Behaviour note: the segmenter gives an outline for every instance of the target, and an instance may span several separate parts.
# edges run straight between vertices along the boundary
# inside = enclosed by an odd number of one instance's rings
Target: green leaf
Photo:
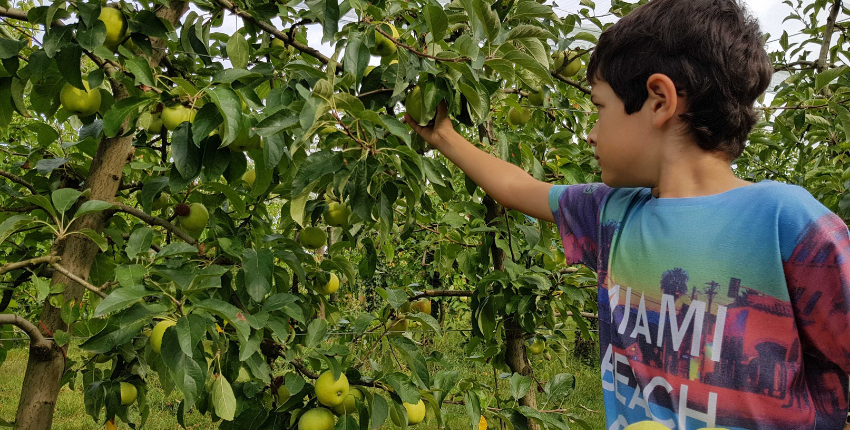
[[[815,90],[820,91],[827,85],[848,71],[848,66],[842,66],[827,70],[821,73],[817,74],[815,81]]]
[[[427,327],[433,331],[438,334],[442,332],[438,321],[430,315],[425,313],[419,312],[409,314],[405,317],[411,320],[419,322],[424,325],[422,327]]]
[[[387,402],[382,396],[375,394],[372,399],[370,418],[372,418],[368,429],[377,429],[382,426],[388,417],[389,409]]]
[[[287,109],[278,111],[259,122],[256,127],[256,133],[261,136],[268,137],[290,128],[298,124],[299,120],[298,116],[292,111]]]
[[[176,327],[169,327],[166,330],[162,340],[161,357],[163,362],[167,367],[176,387],[183,393],[185,403],[184,407],[191,408],[202,393],[206,374],[206,364],[202,354],[200,353],[195,357],[190,357],[184,354],[179,344]],[[201,360],[201,364],[196,360]]]
[[[556,375],[546,383],[544,388],[549,397],[549,401],[556,403],[560,402],[565,399],[575,390],[576,382],[574,375],[567,373],[561,373]]]
[[[108,138],[115,137],[121,129],[122,125],[130,114],[150,101],[148,98],[140,97],[130,97],[116,102],[106,113],[103,120],[103,130],[104,136]]]
[[[314,319],[308,326],[307,335],[305,341],[305,347],[310,348],[316,348],[324,339],[328,330],[328,324],[326,320],[322,319]]]
[[[156,87],[156,82],[153,76],[153,73],[146,58],[141,56],[137,56],[125,62],[125,66],[135,77],[137,82],[150,87]]]
[[[244,36],[241,32],[237,31],[228,39],[226,47],[227,53],[234,68],[239,69],[246,69],[248,65],[249,53],[249,46]]]
[[[14,57],[18,55],[22,49],[27,43],[23,40],[17,40],[4,38],[0,38],[0,59],[5,59]]]
[[[95,19],[93,23],[84,29],[78,28],[76,35],[79,43],[82,48],[87,50],[92,51],[103,44],[106,38],[107,29],[105,23],[99,19]]]
[[[142,254],[147,255],[150,250],[153,239],[153,230],[146,227],[140,227],[131,233],[125,250],[127,255],[131,260]]]
[[[430,387],[430,377],[428,370],[427,363],[416,345],[408,338],[401,336],[392,336],[389,341],[396,347],[399,354],[407,363],[408,367],[412,370],[412,374],[421,382],[423,386]]]
[[[257,251],[253,249],[245,249],[243,256],[243,270],[245,277],[245,283],[249,294],[254,301],[258,302],[262,302],[265,297],[271,290],[272,273],[274,262],[274,257],[272,251],[268,249],[261,249]]]
[[[213,405],[218,416],[225,420],[233,421],[237,407],[236,399],[231,386],[224,375],[218,374],[213,383],[210,393]]]
[[[225,122],[225,132],[222,143],[222,147],[226,146],[233,142],[242,126],[242,119],[243,115],[241,107],[241,100],[237,94],[230,88],[223,86],[219,86],[206,91],[218,108]]]
[[[68,44],[56,55],[56,63],[60,72],[69,84],[79,89],[85,89],[82,80],[80,62],[83,50],[78,44]]]
[[[162,258],[182,254],[198,254],[198,249],[193,246],[183,242],[173,242],[165,246],[156,254],[156,258]]]
[[[76,212],[73,218],[77,218],[83,215],[91,213],[99,212],[104,210],[116,208],[117,206],[113,204],[103,201],[99,200],[90,200],[83,203]]]
[[[157,195],[168,185],[170,179],[166,176],[161,176],[152,179],[144,183],[141,192],[140,202],[145,212],[150,214],[152,211],[152,204]]]
[[[81,194],[81,192],[75,189],[67,188],[63,188],[55,191],[51,194],[52,201],[54,206],[59,213],[63,213],[73,206]]]
[[[108,248],[108,243],[106,239],[102,235],[98,233],[94,230],[89,228],[85,228],[76,232],[84,235],[97,244],[101,252],[105,252]]]
[[[40,302],[44,300],[48,296],[50,289],[50,283],[45,279],[43,279],[37,276],[33,276],[33,283],[36,289],[37,293],[37,300]]]
[[[409,379],[408,375],[398,372],[394,372],[384,376],[384,381],[391,386],[403,401],[412,404],[417,404],[420,399],[420,394],[419,390]]]
[[[126,265],[118,266],[115,270],[117,280],[121,286],[128,288],[143,288],[142,280],[147,273],[145,266],[138,264],[134,264],[130,265]]]
[[[511,40],[531,38],[540,39],[544,41],[555,37],[553,37],[552,33],[544,29],[544,28],[528,24],[520,25],[511,29],[507,36],[506,40]]]
[[[442,40],[444,37],[448,28],[448,18],[442,7],[432,4],[427,4],[424,8],[425,17],[429,30],[433,37],[433,40]]]
[[[172,153],[174,160],[174,164],[181,176],[185,179],[193,178],[200,173],[201,161],[201,150],[192,142],[191,135],[191,123],[184,121],[172,132]]]
[[[516,400],[518,400],[525,396],[528,391],[532,385],[533,381],[531,377],[522,375],[518,373],[513,373],[510,378],[509,381],[511,396]]]
[[[488,40],[492,42],[497,38],[500,30],[500,21],[497,13],[491,9],[490,3],[482,0],[474,0],[475,4],[475,12],[482,24],[487,36]]]
[[[15,215],[0,223],[0,243],[4,242],[9,236],[18,230],[30,224],[34,221],[34,218],[26,215]]]
[[[195,304],[196,308],[204,309],[226,320],[229,324],[233,325],[242,341],[247,341],[250,334],[249,318],[253,321],[253,316],[243,314],[239,309],[231,304],[218,299],[208,299]]]
[[[96,319],[114,311],[126,308],[142,299],[144,297],[155,294],[153,292],[143,288],[131,287],[133,288],[119,287],[111,292],[108,296],[99,303],[93,315]]]
[[[206,183],[203,188],[208,188],[225,196],[236,211],[241,216],[245,215],[246,211],[246,204],[239,195],[239,194],[230,187],[224,184],[218,183]]]

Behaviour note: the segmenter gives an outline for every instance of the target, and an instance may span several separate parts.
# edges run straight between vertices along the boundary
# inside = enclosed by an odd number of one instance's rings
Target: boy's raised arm
[[[535,179],[518,166],[497,158],[475,147],[454,130],[451,121],[447,117],[447,108],[444,101],[438,107],[434,127],[422,127],[417,124],[406,114],[406,122],[431,145],[459,167],[478,185],[504,207],[517,210],[525,214],[546,221],[555,222],[548,201],[548,194],[552,185]]]

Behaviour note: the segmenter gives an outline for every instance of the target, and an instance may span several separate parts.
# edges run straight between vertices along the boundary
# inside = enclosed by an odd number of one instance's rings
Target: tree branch
[[[4,264],[3,266],[0,266],[0,276],[8,272],[26,267],[32,265],[40,264],[45,262],[52,263],[61,259],[57,256],[51,255],[46,256],[38,257],[26,260]]]
[[[27,12],[25,11],[13,8],[8,8],[0,7],[0,16],[5,17],[12,19],[28,22]],[[65,24],[58,20],[54,20],[51,24],[51,26],[60,26]]]
[[[52,348],[52,343],[44,337],[35,325],[31,322],[17,315],[11,314],[0,314],[0,325],[9,324],[16,326],[26,333],[30,339],[31,343],[31,348],[43,349],[48,351]]]
[[[0,212],[13,212],[20,213],[31,212],[31,211],[39,209],[39,208],[40,207],[32,205],[34,206],[27,206],[11,208],[4,207],[0,207]]]
[[[408,301],[414,301],[424,297],[470,297],[474,295],[474,291],[461,290],[426,290],[422,292],[413,296],[409,297]]]
[[[818,59],[815,64],[818,73],[823,72],[827,66],[827,57],[829,53],[832,33],[833,33],[837,16],[841,9],[842,4],[842,0],[834,0],[830,14],[827,21],[820,53]]]
[[[591,90],[574,81],[570,79],[566,78],[554,73],[555,72],[550,72],[554,77],[563,82],[567,84],[576,88],[585,94],[589,95],[591,94]]]
[[[376,30],[391,41],[396,45],[409,51],[420,57],[432,59],[436,61],[447,62],[471,62],[470,58],[466,57],[446,58],[442,58],[422,52],[411,46],[405,44],[384,31],[378,26],[376,26]],[[367,18],[366,22],[371,23]]]
[[[122,204],[118,204],[118,209],[114,209],[114,211],[126,213],[134,216],[150,225],[162,227],[176,235],[189,244],[195,246],[197,245],[197,241],[186,233],[166,220],[148,214],[140,210]]]
[[[70,279],[78,283],[83,286],[87,289],[98,295],[104,299],[108,296],[104,293],[97,287],[85,280],[74,274],[64,267],[60,265],[57,262],[53,261],[50,263],[53,268],[61,273]]]
[[[253,23],[263,30],[281,40],[286,44],[294,47],[300,51],[315,58],[325,65],[329,63],[330,59],[317,50],[301,43],[276,28],[272,24],[257,19],[246,11],[238,10],[236,6],[229,0],[212,0],[225,8],[243,19]],[[337,73],[343,71],[341,62],[336,64]]]
[[[8,179],[23,186],[29,190],[33,194],[37,194],[34,186],[30,183],[18,176],[2,170],[0,170],[0,176],[6,177]]]

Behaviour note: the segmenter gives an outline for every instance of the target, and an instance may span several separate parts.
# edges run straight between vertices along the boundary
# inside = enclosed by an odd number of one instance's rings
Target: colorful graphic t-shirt
[[[730,429],[793,429],[842,430],[848,411],[848,373],[850,369],[850,241],[846,225],[802,188],[768,180],[703,198],[656,199],[648,189],[615,189],[599,184],[552,187],[549,200],[564,246],[567,262],[585,264],[599,273],[599,334],[604,402],[608,430],[619,430],[632,423],[653,420],[673,429],[725,428]]]

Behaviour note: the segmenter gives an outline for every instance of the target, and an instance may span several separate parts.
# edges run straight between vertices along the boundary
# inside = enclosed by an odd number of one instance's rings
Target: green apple
[[[253,186],[254,183],[256,179],[256,170],[254,169],[250,169],[243,174],[242,179],[243,181],[247,182],[249,187]]]
[[[346,397],[343,403],[333,407],[333,411],[338,415],[350,414],[357,411],[356,406],[357,400],[362,401],[364,397],[361,391],[357,387],[353,387],[349,389],[349,393]]]
[[[553,67],[553,71],[561,71],[557,74],[565,79],[573,76],[578,73],[582,66],[581,60],[578,58],[573,59],[568,65],[564,66],[566,59],[574,56],[577,54],[572,51],[562,51],[552,56],[554,60]]]
[[[349,385],[347,377],[341,373],[338,379],[334,379],[333,371],[329,370],[321,374],[316,381],[315,388],[317,399],[322,405],[333,407],[342,404],[349,392]]]
[[[331,411],[325,408],[319,407],[309,410],[301,415],[298,421],[298,430],[333,430],[335,423],[335,417]]]
[[[543,106],[544,102],[544,93],[541,89],[529,91],[528,99],[529,103],[535,106]]]
[[[405,102],[405,110],[418,125],[422,126],[426,126],[434,117],[436,113],[436,109],[429,111],[425,111],[424,100],[424,95],[421,87],[416,85],[406,97]]]
[[[368,76],[371,72],[373,70],[377,67],[375,66],[370,66],[372,65],[368,66],[367,66],[365,70],[364,77]]]
[[[327,243],[327,236],[325,232],[322,228],[310,226],[305,228],[299,233],[298,238],[299,243],[306,248],[311,249],[319,249]]]
[[[261,148],[263,146],[261,137],[258,135],[249,136],[249,127],[246,125],[242,127],[232,143],[228,146],[231,150],[244,151],[248,151]]]
[[[316,286],[316,291],[323,295],[329,295],[337,291],[339,287],[340,283],[338,276],[334,273],[330,273],[328,282],[323,286]]]
[[[206,207],[200,203],[193,203],[190,205],[180,204],[176,209],[180,225],[186,229],[196,231],[204,229],[209,219],[209,213]]]
[[[325,136],[333,133],[338,131],[340,130],[333,126],[325,126],[317,132],[318,137],[319,136]]]
[[[432,304],[430,300],[424,298],[416,301],[413,306],[420,312],[428,314],[431,314],[432,310]]]
[[[165,107],[162,112],[161,115],[162,124],[170,131],[174,130],[183,122],[187,121],[191,123],[193,122],[196,114],[196,110],[179,104],[168,107]]]
[[[163,335],[167,328],[171,327],[176,325],[176,322],[171,320],[163,320],[158,323],[151,332],[150,341],[152,349],[155,353],[160,353],[161,349]]]
[[[544,340],[535,338],[532,343],[529,347],[529,351],[534,355],[538,355],[542,353],[545,349],[545,342]]]
[[[508,115],[508,121],[510,125],[517,126],[521,126],[526,124],[530,120],[532,112],[528,109],[520,107],[519,109],[515,108],[511,108]]]
[[[659,423],[652,421],[640,421],[642,422],[635,423],[628,426],[623,430],[669,430],[669,428]]]
[[[288,45],[280,39],[274,38],[271,42],[270,46],[275,52],[275,57],[280,60],[284,60],[289,56],[296,54],[297,52],[296,48],[290,45]]]
[[[565,264],[565,256],[564,252],[557,248],[553,253],[554,255],[554,259],[545,254],[541,254],[543,255],[542,259],[544,268],[551,271],[556,269],[557,267]]]
[[[277,391],[277,400],[278,404],[282,404],[286,402],[290,397],[291,395],[289,391],[284,384],[281,384]]]
[[[375,46],[369,50],[372,55],[384,57],[395,54],[397,50],[395,43],[376,30],[375,33]],[[399,36],[397,29],[391,24],[384,24],[386,23],[378,25],[382,30],[390,35],[397,40]]]
[[[426,413],[426,407],[423,401],[419,399],[419,402],[414,405],[406,402],[402,403],[407,412],[408,418],[408,425],[414,425],[419,423],[423,421],[425,417]]]
[[[120,382],[120,391],[121,403],[123,406],[127,406],[131,404],[136,400],[138,392],[136,387],[132,384],[125,382]]]
[[[328,205],[328,209],[324,215],[324,219],[327,224],[331,226],[343,226],[348,224],[348,221],[351,211],[344,203],[334,202],[330,202]]]
[[[139,127],[145,130],[149,133],[153,134],[157,134],[161,133],[163,124],[162,122],[160,113],[152,113],[147,111],[142,113],[139,117],[138,122]]]
[[[67,83],[62,88],[60,92],[60,101],[64,109],[80,117],[86,117],[92,115],[99,110],[101,103],[101,94],[99,90],[90,90],[87,80],[83,80],[84,90],[79,89]]]
[[[98,19],[104,22],[106,29],[106,38],[103,44],[113,52],[117,50],[120,43],[126,38],[127,32],[127,21],[120,10],[110,7],[102,7]]]
[[[401,318],[403,319],[398,320],[390,327],[389,332],[398,333],[404,332],[408,330],[409,326],[409,320],[405,318]]]
[[[170,205],[170,199],[167,193],[161,192],[153,201],[152,210],[162,210]]]

